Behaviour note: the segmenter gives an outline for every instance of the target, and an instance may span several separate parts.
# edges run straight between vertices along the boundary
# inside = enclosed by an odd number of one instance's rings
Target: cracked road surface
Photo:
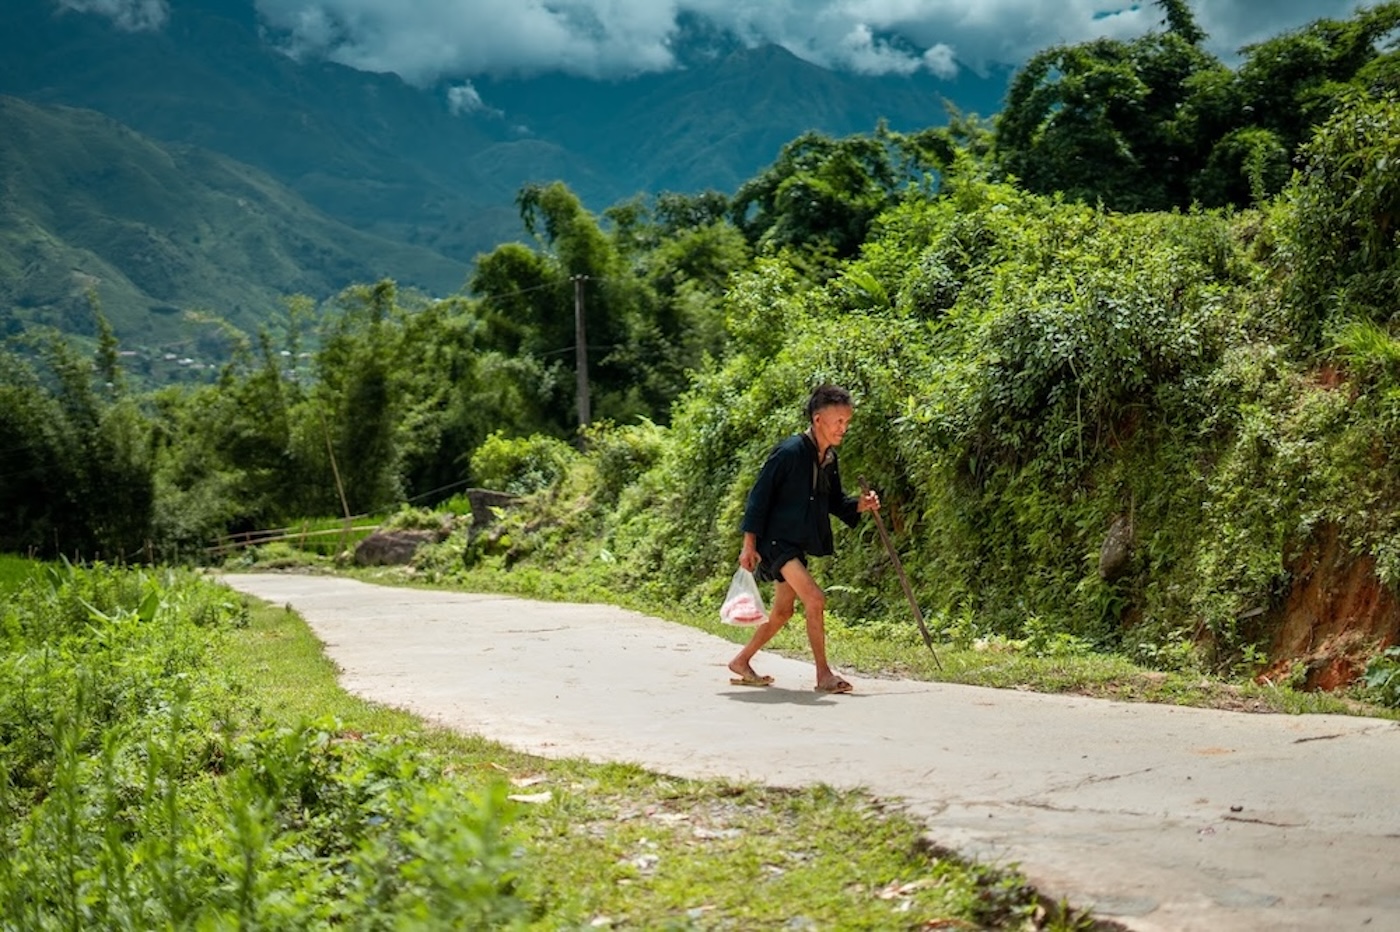
[[[236,590],[294,609],[310,623],[351,692],[542,756],[624,761],[678,776],[731,778],[787,786],[821,783],[904,799],[935,841],[986,863],[1017,864],[1041,891],[1138,930],[1269,930],[1400,929],[1400,725],[1382,720],[1333,716],[1257,715],[855,676],[852,696],[816,695],[810,663],[761,653],[755,665],[778,681],[767,690],[730,686],[725,666],[736,646],[699,631],[609,606],[544,603],[497,596],[383,587],[332,577],[249,573],[222,578]],[[830,650],[839,667],[841,644],[835,639]]]

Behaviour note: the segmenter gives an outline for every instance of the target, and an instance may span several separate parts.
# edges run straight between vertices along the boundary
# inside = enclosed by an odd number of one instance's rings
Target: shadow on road
[[[810,690],[800,690],[771,686],[759,688],[755,687],[734,687],[719,694],[734,701],[761,704],[824,705],[870,698],[856,693],[848,693],[839,696]]]

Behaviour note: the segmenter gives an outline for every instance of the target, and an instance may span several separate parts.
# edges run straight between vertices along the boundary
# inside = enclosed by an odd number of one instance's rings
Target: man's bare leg
[[[834,689],[845,681],[833,671],[827,660],[824,621],[825,595],[813,578],[805,565],[799,559],[793,559],[782,567],[783,578],[803,605],[808,638],[816,669],[816,686],[820,689]]]
[[[836,691],[843,683],[846,691],[851,687],[830,666],[826,655],[824,619],[825,595],[801,560],[794,558],[782,567],[783,580],[776,585],[773,605],[767,622],[756,629],[749,642],[729,664],[729,669],[738,676],[758,678],[751,665],[752,658],[791,618],[795,609],[795,600],[800,599],[803,603],[807,634],[816,669],[816,688]]]
[[[751,666],[752,659],[761,648],[768,643],[793,615],[795,594],[793,588],[786,583],[781,581],[776,584],[773,604],[766,622],[755,629],[749,641],[728,665],[729,670],[739,677],[749,679],[760,679]]]

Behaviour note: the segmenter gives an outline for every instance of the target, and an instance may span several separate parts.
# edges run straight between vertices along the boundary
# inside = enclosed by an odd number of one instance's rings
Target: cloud
[[[1247,0],[1204,2],[1195,2],[1198,23],[1212,36],[1212,51],[1228,60],[1243,46],[1257,43],[1303,26],[1319,19],[1345,19],[1351,17],[1360,6],[1377,6],[1380,0]]]
[[[959,69],[953,47],[941,43],[926,50],[922,56],[924,68],[940,78],[951,79],[957,76]]]
[[[257,0],[258,10],[291,52],[301,55],[321,55],[358,69],[396,72],[411,82],[426,83],[445,77],[498,73],[527,73],[555,70],[597,77],[666,70],[675,65],[669,42],[676,29],[677,4],[652,0],[458,0]]]
[[[395,72],[416,83],[489,74],[531,73],[554,70],[595,77],[616,77],[677,67],[678,17],[698,16],[750,44],[775,43],[816,64],[864,73],[910,74],[921,70],[949,79],[965,68],[981,73],[995,66],[1015,66],[1045,47],[1102,37],[1131,38],[1161,26],[1164,13],[1150,0],[714,0],[280,0],[255,0],[261,15],[288,50],[296,54],[324,56],[356,68]],[[1355,0],[1193,0],[1198,22],[1210,35],[1208,49],[1230,62],[1238,48],[1323,17],[1346,18],[1355,10]],[[139,8],[164,5],[160,0],[61,0],[68,6]]]
[[[57,0],[58,8],[78,12],[99,14],[112,20],[115,25],[124,30],[134,32],[160,30],[169,18],[168,0]]]
[[[460,84],[449,86],[446,92],[449,110],[453,115],[463,115],[482,114],[499,117],[503,115],[502,111],[488,107],[471,81]]]

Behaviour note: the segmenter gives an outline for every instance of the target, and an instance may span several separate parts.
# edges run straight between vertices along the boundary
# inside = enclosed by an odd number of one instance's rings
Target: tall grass
[[[0,554],[0,593],[13,591],[19,588],[22,584],[40,571],[40,564],[28,559],[12,555]]]
[[[524,909],[512,892],[514,859],[502,837],[510,815],[502,787],[463,783],[434,755],[409,744],[351,733],[333,718],[265,722],[242,689],[218,664],[217,646],[249,618],[242,600],[193,574],[64,566],[33,573],[7,560],[11,588],[0,615],[0,861],[0,930],[198,928],[387,928],[417,915],[446,928],[476,928],[508,922]]]

